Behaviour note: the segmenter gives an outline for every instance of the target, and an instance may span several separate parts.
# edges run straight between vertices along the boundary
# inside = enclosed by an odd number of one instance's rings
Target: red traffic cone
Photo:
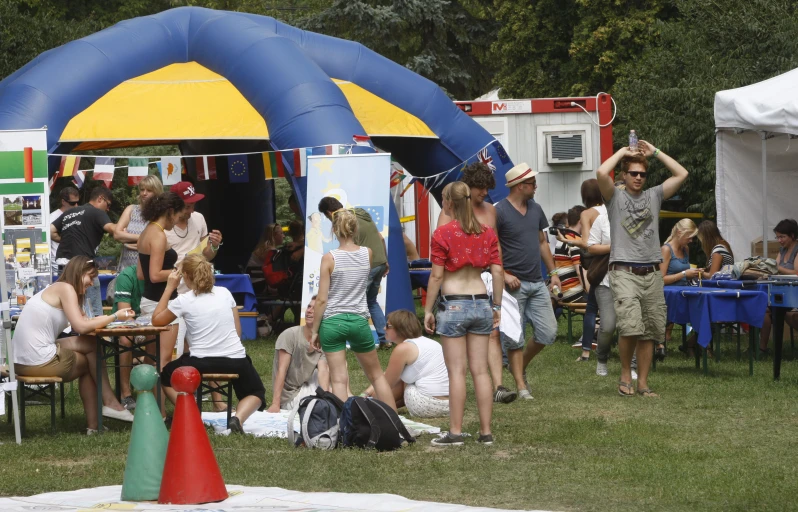
[[[197,406],[192,396],[200,383],[201,376],[196,368],[187,366],[176,369],[171,378],[172,387],[179,393],[175,407],[172,425],[158,500],[159,504],[200,504],[225,500],[228,496],[219,467],[214,455]]]

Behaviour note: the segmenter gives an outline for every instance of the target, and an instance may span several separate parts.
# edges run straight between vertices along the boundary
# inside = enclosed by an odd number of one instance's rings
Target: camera
[[[561,224],[558,224],[554,226],[550,226],[548,229],[549,234],[556,236],[558,230],[563,233],[568,230],[565,225]]]

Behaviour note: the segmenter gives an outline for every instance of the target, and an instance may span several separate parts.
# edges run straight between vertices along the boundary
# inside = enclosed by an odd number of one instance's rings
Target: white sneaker
[[[596,370],[596,374],[599,376],[603,376],[603,377],[608,375],[608,371],[607,364],[598,362],[597,365]]]
[[[518,398],[524,400],[532,400],[534,399],[530,392],[526,389],[525,389],[518,391]]]
[[[638,375],[636,371],[634,370],[631,371],[632,380],[636,380],[638,379]]]
[[[133,422],[134,417],[132,413],[126,409],[119,411],[113,409],[107,406],[102,406],[102,416],[110,418],[128,422]]]

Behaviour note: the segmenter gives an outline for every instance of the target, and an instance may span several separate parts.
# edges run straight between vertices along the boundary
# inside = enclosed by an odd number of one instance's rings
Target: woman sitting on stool
[[[83,256],[74,256],[67,264],[57,282],[30,298],[21,313],[12,340],[16,373],[22,376],[39,377],[61,377],[64,383],[79,379],[79,390],[87,420],[87,435],[97,433],[97,378],[96,372],[97,342],[95,337],[85,335],[114,321],[132,319],[136,314],[130,309],[122,309],[111,315],[105,315],[88,319],[81,310],[86,290],[92,283],[98,272],[93,260]],[[123,407],[115,397],[104,362],[100,376],[103,380],[103,416],[133,422],[133,415]],[[73,331],[84,335],[61,337],[64,330],[70,323]]]
[[[391,387],[398,407],[406,406],[410,415],[423,418],[443,417],[449,415],[449,379],[441,345],[435,341],[423,336],[420,322],[414,313],[406,310],[398,310],[388,315],[386,327],[386,340],[397,345],[391,354],[385,374],[386,379]],[[364,392],[365,396],[373,396],[374,390],[371,386]]]
[[[230,419],[230,430],[235,433],[243,433],[243,424],[252,413],[265,407],[265,388],[240,340],[241,327],[235,301],[227,288],[214,286],[214,278],[210,263],[202,255],[189,255],[182,261],[182,270],[174,269],[168,278],[165,291],[152,316],[152,324],[156,326],[168,325],[179,317],[185,319],[190,352],[167,364],[162,370],[161,379],[166,395],[174,404],[177,394],[171,387],[171,375],[179,367],[192,366],[202,373],[217,373],[238,374],[238,378],[232,381],[238,403],[235,416]],[[181,277],[190,290],[171,301],[169,299],[180,283]]]

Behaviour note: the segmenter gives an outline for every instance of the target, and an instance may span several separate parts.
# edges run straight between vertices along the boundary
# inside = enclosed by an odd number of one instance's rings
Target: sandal
[[[618,391],[621,397],[630,397],[634,396],[634,390],[631,383],[626,383],[622,381],[619,381],[618,386]],[[621,391],[625,389],[629,392]]]
[[[575,361],[578,362],[585,362],[590,360],[589,356],[581,356]]]
[[[656,360],[656,361],[661,362],[665,360],[666,356],[666,342],[662,342],[657,345],[654,356]]]
[[[655,393],[650,389],[648,388],[644,388],[646,389],[639,389],[637,390],[637,394],[643,397],[648,398],[659,398],[659,395]]]

